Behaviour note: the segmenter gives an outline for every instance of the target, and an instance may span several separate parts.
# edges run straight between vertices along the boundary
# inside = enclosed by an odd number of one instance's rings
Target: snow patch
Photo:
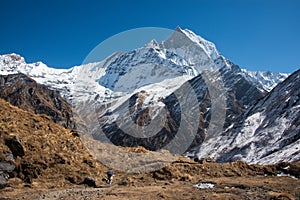
[[[198,188],[198,189],[202,189],[213,188],[215,187],[215,185],[211,183],[199,183],[194,186]]]

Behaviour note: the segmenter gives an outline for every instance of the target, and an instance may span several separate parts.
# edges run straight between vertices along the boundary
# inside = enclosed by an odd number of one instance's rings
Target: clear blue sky
[[[254,70],[266,70],[286,72],[292,72],[300,67],[300,1],[296,0],[186,0],[126,0],[81,1],[77,0],[70,1],[62,0],[0,0],[0,55],[14,52],[24,56],[27,62],[41,61],[52,67],[61,68],[68,68],[75,65],[79,65],[93,48],[106,39],[120,32],[139,27],[160,27],[174,29],[177,25],[191,30],[205,38],[215,43],[220,52],[226,57],[243,68]]]

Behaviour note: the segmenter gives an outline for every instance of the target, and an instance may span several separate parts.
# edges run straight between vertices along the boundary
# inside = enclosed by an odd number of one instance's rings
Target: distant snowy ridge
[[[84,96],[84,99],[78,99],[78,101],[83,101],[92,97],[96,95],[95,93],[101,91],[105,91],[102,86],[98,84],[95,80],[104,73],[102,69],[96,69],[99,71],[95,71],[95,69],[100,63],[92,63],[84,65],[79,66],[75,66],[69,69],[61,69],[51,68],[41,62],[31,63],[27,64],[24,58],[14,53],[12,54],[0,55],[0,74],[4,75],[11,74],[22,73],[27,75],[37,81],[38,83],[46,85],[50,88],[59,91],[63,97],[70,101],[74,99],[79,96]],[[90,77],[85,80],[86,87],[83,87],[83,85],[74,84],[80,81],[77,76],[81,73],[86,73],[86,77]]]
[[[275,72],[265,71],[250,71],[246,69],[241,69],[245,78],[250,81],[260,86],[267,91],[271,91],[277,84],[285,80],[290,74],[286,73]]]
[[[26,63],[24,58],[17,54],[13,53],[12,54],[0,55],[0,74],[4,75],[11,74],[22,73],[27,75],[35,80],[39,83],[46,85],[51,88],[59,91],[63,91],[64,89],[68,90],[69,86],[73,83],[75,74],[73,72],[74,68],[68,69],[59,69],[51,68],[41,62],[32,63],[28,64]],[[62,94],[65,95],[66,91]]]

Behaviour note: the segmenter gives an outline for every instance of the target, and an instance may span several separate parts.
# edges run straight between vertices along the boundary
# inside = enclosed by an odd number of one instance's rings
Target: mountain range
[[[67,107],[65,100],[74,108],[85,124],[84,134],[98,140],[107,139],[112,143],[119,146],[142,146],[150,150],[158,150],[164,148],[175,153],[188,153],[196,158],[213,157],[218,161],[223,162],[241,160],[252,163],[275,163],[281,161],[293,161],[299,159],[299,144],[300,140],[299,121],[299,70],[291,75],[282,73],[266,72],[254,72],[243,69],[226,58],[218,51],[215,45],[189,30],[177,27],[169,38],[159,43],[154,40],[142,47],[128,52],[117,52],[100,62],[90,63],[66,69],[59,69],[51,68],[40,62],[27,64],[24,58],[16,54],[0,55],[1,97],[12,102],[18,102],[22,99],[32,106],[40,105],[44,103],[28,103],[28,99],[23,96],[37,94],[38,89],[31,86],[24,92],[22,98],[10,95],[4,92],[9,87],[16,89],[17,81],[25,80],[25,85],[33,80],[44,85],[60,94],[65,99],[60,99],[53,93],[56,103],[50,107],[58,113],[54,119],[61,122],[67,127],[75,128],[69,107],[65,109],[57,109],[63,105]],[[31,78],[26,78],[18,73],[24,74]],[[156,135],[146,135],[155,131]],[[18,91],[25,88],[21,87]]]

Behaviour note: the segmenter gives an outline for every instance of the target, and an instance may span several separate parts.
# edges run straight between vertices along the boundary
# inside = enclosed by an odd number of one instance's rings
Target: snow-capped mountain
[[[0,74],[4,75],[11,74],[22,73],[27,75],[32,78],[39,83],[45,85],[54,90],[59,91],[64,98],[73,103],[73,98],[76,103],[84,101],[89,99],[93,99],[103,93],[107,93],[107,89],[96,82],[105,72],[105,71],[101,64],[105,61],[97,63],[92,63],[80,66],[75,66],[71,68],[67,69],[58,69],[49,67],[42,62],[30,63],[26,63],[24,58],[19,55],[12,53],[14,54],[0,55]],[[84,80],[81,79],[79,74],[83,74]],[[105,94],[101,100],[104,100],[106,95]],[[79,84],[81,80],[83,84]]]
[[[71,72],[75,71],[73,68],[69,69],[59,69],[51,68],[41,62],[32,63],[28,64],[26,63],[24,58],[19,55],[12,53],[14,54],[0,55],[0,74],[3,75],[21,73],[25,74],[29,76],[38,82],[38,83],[46,85],[51,88],[57,90],[62,91],[67,90],[73,82],[75,74]]]
[[[103,132],[114,144],[126,146],[134,146],[141,145],[152,150],[156,150],[167,144],[174,138],[182,123],[186,124],[185,136],[173,146],[179,149],[188,137],[190,129],[195,123],[188,117],[182,120],[179,102],[175,95],[186,90],[188,84],[196,98],[194,102],[187,102],[190,106],[185,116],[191,116],[194,111],[200,110],[199,125],[195,126],[197,134],[193,141],[190,149],[194,149],[203,142],[209,131],[210,123],[218,123],[228,129],[236,120],[241,118],[246,110],[263,97],[288,75],[268,72],[251,72],[243,70],[220,54],[215,45],[189,30],[183,30],[178,26],[171,36],[166,40],[158,44],[154,39],[143,47],[127,52],[117,52],[102,61],[73,67],[69,69],[57,69],[51,68],[40,62],[27,64],[21,56],[14,54],[0,55],[0,74],[24,73],[38,82],[58,91],[75,107],[87,124],[94,138],[99,138],[99,132]],[[136,134],[146,134],[147,130],[138,128],[149,126],[159,132],[158,136],[140,140],[135,139],[125,134],[123,130],[134,132],[131,127],[140,131]],[[213,122],[212,115],[216,114],[225,118],[223,122]],[[218,101],[223,107],[217,111],[213,106]],[[188,93],[182,95],[182,99],[188,99],[192,96]],[[137,139],[141,135],[135,135]],[[150,126],[151,120],[154,125]]]
[[[200,74],[203,69],[229,67],[233,65],[230,61],[223,57],[218,51],[213,43],[208,41],[188,30],[183,30],[177,27],[173,34],[165,41],[159,44],[154,40],[150,42],[143,47],[126,53],[116,53],[101,62],[88,64],[81,66],[76,66],[69,69],[57,69],[49,67],[41,62],[27,64],[24,58],[16,54],[0,55],[0,74],[23,73],[30,76],[38,82],[46,85],[55,90],[59,90],[64,97],[75,102],[100,97],[101,101],[105,101],[113,95],[111,91],[120,92],[131,92],[138,88],[165,80],[184,76],[183,81],[190,79]],[[251,72],[244,69],[239,72],[248,80],[254,83],[260,88],[269,90],[285,78],[287,74],[267,72]],[[75,88],[74,83],[82,81],[83,84],[77,84]],[[144,77],[143,74],[150,75]],[[184,83],[180,81],[179,85]],[[85,95],[79,95],[83,92]]]
[[[264,164],[271,163],[275,163],[281,161],[294,161],[300,159],[300,125],[300,69],[291,75],[284,81],[276,86],[269,94],[259,101],[246,111],[240,121],[235,122],[223,132],[216,137],[209,140],[202,144],[198,154],[199,157],[213,157],[221,162],[225,162],[238,160],[242,160],[251,163],[260,163]]]

